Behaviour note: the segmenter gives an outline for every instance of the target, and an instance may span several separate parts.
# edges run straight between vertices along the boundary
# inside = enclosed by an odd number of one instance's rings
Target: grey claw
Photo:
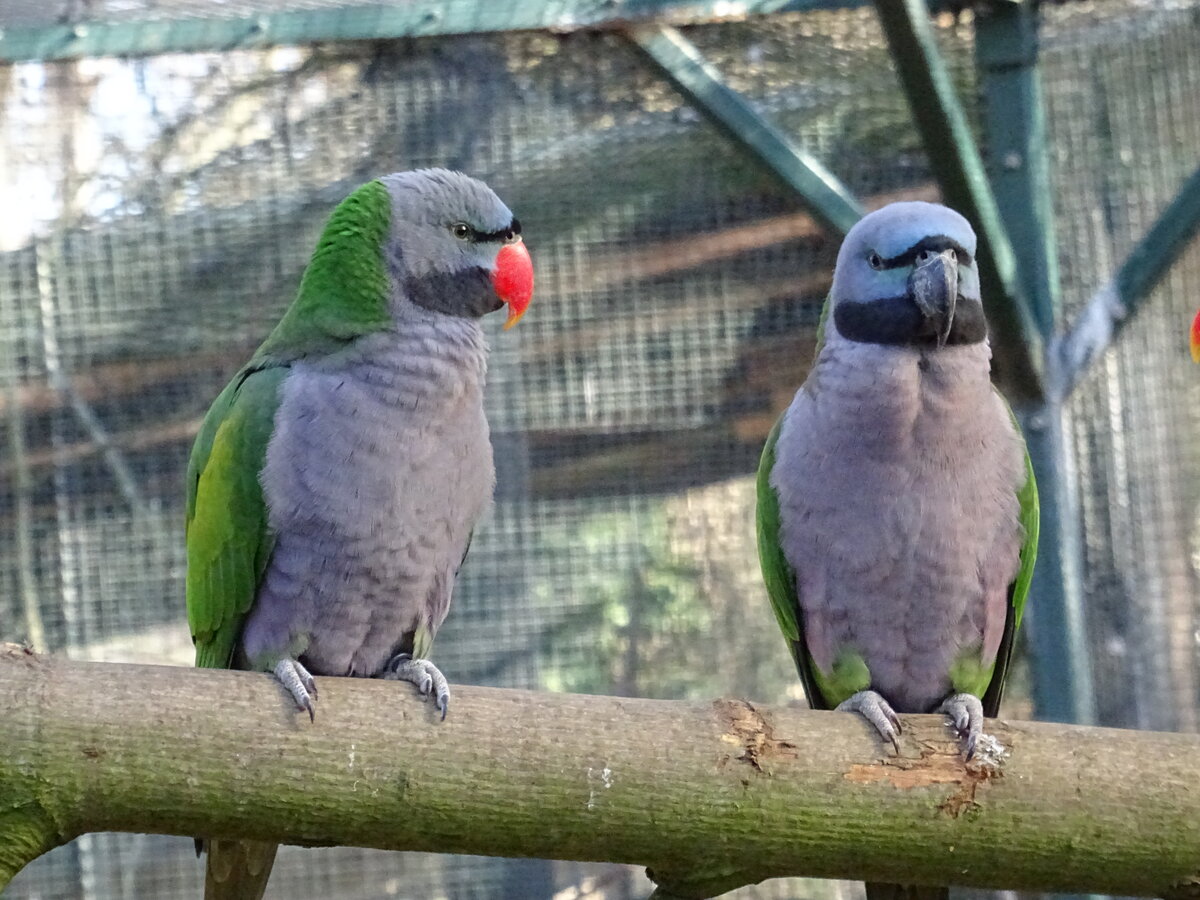
[[[902,725],[896,713],[891,709],[890,705],[884,704],[884,712],[898,736],[902,732]]]
[[[427,700],[432,695],[435,699],[436,708],[441,712],[443,721],[448,711],[450,693],[448,683],[444,676],[432,662],[424,659],[413,659],[410,654],[398,654],[387,667],[384,678],[391,680],[404,680],[414,684],[423,700]]]
[[[315,713],[314,704],[317,699],[317,689],[314,678],[298,661],[285,658],[276,665],[273,671],[275,676],[290,693],[298,709],[307,711],[311,722],[315,722]]]
[[[949,716],[959,738],[964,740],[964,750],[968,761],[973,758],[979,737],[982,733],[983,720],[984,718],[982,704],[978,697],[967,693],[959,693],[951,696],[944,701],[938,710]]]
[[[900,752],[898,737],[902,730],[901,723],[893,709],[879,693],[869,690],[858,692],[837,706],[835,710],[858,712],[872,725],[883,739],[890,742],[898,756]]]

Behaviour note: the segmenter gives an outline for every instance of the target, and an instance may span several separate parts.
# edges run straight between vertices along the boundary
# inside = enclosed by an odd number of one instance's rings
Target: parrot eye
[[[503,233],[503,238],[505,243],[512,243],[516,241],[521,234],[522,231],[520,222],[514,218],[510,226]]]
[[[869,266],[876,271],[882,268],[883,262],[880,256],[876,252],[871,252],[867,259]]]
[[[459,222],[451,225],[451,230],[455,237],[464,240],[470,240],[473,230],[470,226],[465,223]]]

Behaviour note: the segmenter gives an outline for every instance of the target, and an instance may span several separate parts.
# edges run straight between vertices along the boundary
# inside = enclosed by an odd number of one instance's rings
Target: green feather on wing
[[[781,415],[769,433],[757,473],[757,507],[756,511],[757,541],[761,568],[771,604],[778,623],[787,640],[811,706],[818,709],[822,704],[822,697],[811,660],[806,652],[795,575],[784,554],[780,537],[780,509],[778,496],[769,481],[775,462],[775,448],[783,419]]]
[[[186,585],[188,618],[199,667],[230,668],[242,624],[255,599],[257,588],[270,556],[273,542],[268,526],[266,505],[259,480],[279,401],[279,387],[288,370],[282,367],[243,370],[221,393],[208,412],[192,450],[187,472],[186,542],[188,559]]]
[[[362,185],[339,204],[331,214],[301,282],[297,297],[251,360],[217,398],[207,414],[192,451],[187,472],[187,607],[198,667],[230,667],[243,620],[251,608],[272,548],[265,503],[259,479],[279,402],[279,386],[292,359],[333,354],[361,336],[389,328],[392,322],[388,308],[389,278],[381,249],[390,229],[391,203],[387,187],[377,180]]]
[[[866,687],[869,675],[861,658],[854,654],[845,654],[836,661],[832,673],[820,673],[815,666],[807,650],[795,573],[784,555],[780,535],[780,514],[779,499],[769,480],[775,463],[775,447],[783,422],[782,414],[769,433],[761,458],[757,474],[757,535],[760,564],[773,610],[790,649],[809,702],[813,708],[830,708],[856,691]],[[815,355],[819,355],[824,344],[825,328],[832,308],[828,297],[822,306],[817,325]]]
[[[756,511],[758,548],[761,568],[773,611],[787,641],[810,704],[814,708],[827,708],[819,677],[808,653],[805,641],[795,573],[785,557],[780,536],[780,514],[779,499],[769,480],[775,463],[775,448],[784,418],[782,414],[770,431],[765,444],[757,473],[756,491],[757,507]],[[825,328],[832,307],[828,297],[822,307],[817,324],[815,357],[819,354],[824,343]]]
[[[1040,527],[1040,507],[1036,482],[1031,460],[1026,448],[1024,456],[1026,480],[1018,492],[1019,516],[1024,533],[1020,554],[1020,566],[1009,591],[1009,605],[1004,632],[987,690],[981,699],[986,717],[997,716],[1015,641],[1015,635],[1022,619],[1036,560]],[[1019,422],[999,391],[994,391],[1004,404],[1017,431],[1021,434]]]

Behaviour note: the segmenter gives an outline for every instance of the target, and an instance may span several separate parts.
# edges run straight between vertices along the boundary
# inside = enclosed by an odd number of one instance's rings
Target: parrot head
[[[978,271],[975,258],[976,236],[966,218],[942,205],[915,201],[892,203],[862,218],[848,233],[839,252],[831,292],[833,322],[839,334],[852,341],[890,345],[942,348],[951,345],[979,343],[986,338],[987,328],[981,302]]]
[[[522,238],[520,222],[487,185],[460,173],[442,169],[426,169],[391,174],[380,179],[391,197],[391,237],[385,249],[390,274],[399,281],[404,295],[418,306],[448,315],[477,318],[508,304],[507,329],[524,315],[533,293],[534,275],[531,259]]]
[[[1200,363],[1200,311],[1198,311],[1192,322],[1190,333],[1190,349],[1192,357],[1195,362]]]

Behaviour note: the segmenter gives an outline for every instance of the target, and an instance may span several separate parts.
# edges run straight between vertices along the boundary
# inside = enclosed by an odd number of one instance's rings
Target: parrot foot
[[[970,760],[974,756],[977,742],[982,734],[984,716],[981,700],[972,694],[960,693],[949,697],[940,706],[939,711],[949,716],[956,731],[961,739],[965,739],[966,760]]]
[[[891,742],[897,754],[899,754],[898,736],[901,732],[901,724],[896,714],[884,698],[876,691],[866,690],[855,693],[836,707],[836,711],[859,712],[872,724],[883,739]]]
[[[311,721],[315,721],[314,703],[317,699],[317,688],[312,675],[297,661],[286,658],[278,663],[273,670],[275,676],[291,694],[299,710],[307,710]]]
[[[423,700],[428,698],[431,694],[435,697],[436,707],[441,713],[442,721],[446,718],[450,696],[449,686],[446,678],[431,661],[423,659],[414,659],[410,654],[400,653],[388,665],[385,679],[409,681],[415,685]]]

